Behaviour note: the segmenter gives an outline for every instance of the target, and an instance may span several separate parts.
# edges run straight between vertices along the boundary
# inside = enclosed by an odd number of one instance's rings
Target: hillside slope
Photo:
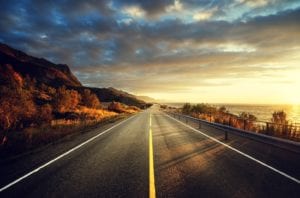
[[[74,76],[67,65],[63,64],[55,64],[42,58],[37,58],[28,55],[21,51],[12,48],[4,44],[0,44],[0,70],[1,74],[0,80],[2,80],[2,84],[5,78],[3,75],[4,73],[6,76],[6,80],[9,79],[9,71],[19,73],[17,74],[21,75],[24,79],[26,76],[36,80],[39,83],[44,83],[48,85],[56,87],[64,85],[67,86],[82,86],[78,79]],[[10,83],[9,81],[5,83]]]
[[[62,64],[55,64],[47,60],[42,58],[38,58],[28,55],[21,51],[12,48],[7,45],[0,43],[0,86],[7,86],[9,87],[13,84],[27,84],[27,87],[32,87],[39,92],[41,90],[37,87],[43,84],[52,87],[57,88],[62,86],[66,86],[68,88],[76,90],[82,93],[84,89],[89,89],[93,93],[97,95],[98,99],[102,102],[109,102],[113,101],[120,102],[127,105],[140,107],[141,108],[145,107],[146,103],[143,101],[138,99],[133,95],[123,91],[112,88],[96,88],[84,87],[76,77],[72,73],[68,65]]]

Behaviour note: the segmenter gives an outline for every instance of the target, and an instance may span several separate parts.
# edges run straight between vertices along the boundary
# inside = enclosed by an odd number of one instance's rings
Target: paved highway
[[[13,159],[0,161],[0,197],[156,197],[271,197],[299,197],[300,193],[300,155],[295,153],[248,140],[238,138],[223,142],[222,137],[215,131],[203,130],[204,135],[158,110],[157,105],[149,109],[131,117],[126,120],[113,123],[100,127],[90,132],[50,146],[42,150]]]

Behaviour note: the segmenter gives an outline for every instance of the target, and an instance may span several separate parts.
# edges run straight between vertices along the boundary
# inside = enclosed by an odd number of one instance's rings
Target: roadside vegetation
[[[37,83],[35,79],[29,77],[23,78],[16,72],[7,76],[14,79],[7,79],[9,83],[1,82],[0,91],[0,150],[10,148],[14,149],[19,148],[19,150],[25,147],[51,142],[71,133],[84,129],[86,127],[97,125],[99,123],[114,119],[119,116],[138,112],[140,109],[134,106],[129,106],[116,102],[111,102],[107,108],[103,107],[98,97],[89,89],[84,89],[79,92],[69,87],[63,86],[55,87],[49,86],[43,83]]]
[[[206,121],[218,123],[249,131],[287,139],[295,141],[300,141],[300,126],[287,120],[287,114],[283,111],[276,111],[271,115],[270,122],[259,121],[256,116],[246,112],[242,112],[240,115],[235,115],[231,113],[223,106],[218,108],[207,104],[197,104],[193,105],[189,103],[185,103],[182,108],[175,110],[177,113],[181,113],[187,115],[200,119],[206,120]],[[164,106],[162,108],[166,109],[168,107]]]

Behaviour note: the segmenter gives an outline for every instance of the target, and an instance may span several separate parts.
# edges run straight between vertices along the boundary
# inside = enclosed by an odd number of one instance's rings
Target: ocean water
[[[266,121],[264,122],[270,121],[272,117],[272,113],[275,111],[282,111],[282,110],[287,113],[287,117],[290,122],[295,123],[299,123],[300,125],[300,105],[257,105],[251,104],[247,105],[243,104],[209,104],[216,107],[218,107],[225,106],[228,111],[233,114],[238,115],[243,112],[251,113],[257,117],[259,121]],[[169,103],[165,105],[176,107],[182,107],[184,103]]]

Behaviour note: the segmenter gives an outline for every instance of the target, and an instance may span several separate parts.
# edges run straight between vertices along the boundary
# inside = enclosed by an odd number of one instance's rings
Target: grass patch
[[[102,125],[115,122],[130,115],[131,114],[118,114],[113,112],[109,112],[104,110],[96,110],[86,109],[81,112],[95,117],[98,119],[72,120],[68,120],[64,119],[54,120],[49,124],[45,124],[39,127],[27,128],[21,131],[12,131],[7,134],[7,140],[4,144],[0,146],[0,157],[3,159],[19,155],[30,152],[39,148],[51,145],[71,138],[76,135],[88,132]]]

